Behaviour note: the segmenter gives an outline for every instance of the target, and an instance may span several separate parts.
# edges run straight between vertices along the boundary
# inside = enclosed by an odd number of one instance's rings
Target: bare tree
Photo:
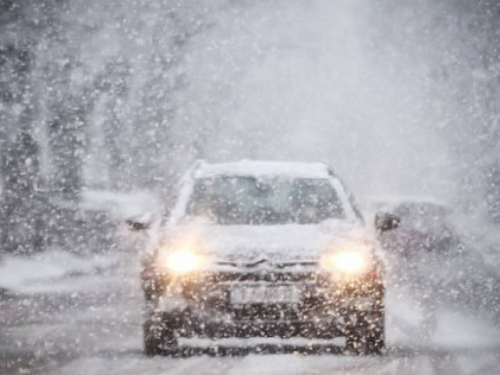
[[[0,118],[2,122],[2,139],[0,161],[0,172],[3,182],[3,190],[1,198],[0,221],[1,234],[0,243],[3,249],[8,252],[21,252],[25,253],[38,250],[42,247],[40,198],[37,189],[40,177],[39,158],[39,147],[31,134],[33,107],[30,80],[32,61],[28,46],[22,45],[9,44],[0,49],[0,76],[5,77],[2,83],[1,113]]]

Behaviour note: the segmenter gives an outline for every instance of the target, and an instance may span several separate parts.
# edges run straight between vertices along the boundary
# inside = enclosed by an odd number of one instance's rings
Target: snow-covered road
[[[13,296],[3,296],[0,303],[0,373],[5,374],[107,374],[214,374],[274,374],[421,374],[480,375],[500,373],[500,329],[471,314],[438,305],[434,314],[430,314],[427,308],[413,301],[409,292],[403,288],[393,286],[388,293],[388,352],[382,357],[354,357],[343,355],[338,351],[316,355],[280,351],[259,353],[257,349],[232,352],[230,356],[219,357],[213,346],[193,350],[186,347],[183,358],[146,357],[142,354],[141,339],[141,297],[137,277],[137,259],[127,254],[119,265],[97,275],[77,274],[58,281],[51,279],[38,285],[35,293]]]

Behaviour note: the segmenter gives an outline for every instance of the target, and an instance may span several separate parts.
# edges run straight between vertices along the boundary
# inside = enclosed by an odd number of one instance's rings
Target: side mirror
[[[149,229],[153,223],[154,219],[153,215],[150,213],[145,213],[145,214],[138,216],[136,216],[126,219],[125,222],[128,228],[133,231],[141,231]]]
[[[399,227],[401,220],[398,216],[385,212],[380,212],[376,214],[375,219],[375,228],[381,232],[383,232],[395,229]]]

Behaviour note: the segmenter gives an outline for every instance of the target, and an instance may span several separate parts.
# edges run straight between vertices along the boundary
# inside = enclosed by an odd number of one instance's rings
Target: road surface
[[[141,295],[138,282],[136,256],[124,254],[123,261],[113,268],[102,270],[96,275],[71,275],[48,283],[45,288],[39,287],[36,292],[14,295],[4,292],[0,298],[0,374],[68,374],[75,375],[106,374],[165,374],[174,375],[188,374],[237,375],[270,374],[276,375],[309,374],[431,375],[435,374],[456,375],[495,375],[500,373],[500,329],[469,309],[462,311],[436,303],[430,312],[402,286],[389,285],[387,331],[388,348],[385,356],[363,357],[348,356],[333,348],[331,353],[324,352],[317,355],[308,355],[302,351],[271,350],[268,346],[239,350],[220,357],[221,351],[211,345],[195,349],[185,346],[182,358],[146,357],[142,354],[141,331]]]

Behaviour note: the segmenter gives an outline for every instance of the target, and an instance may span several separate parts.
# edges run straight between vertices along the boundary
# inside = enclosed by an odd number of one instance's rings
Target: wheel
[[[347,351],[356,354],[381,354],[385,348],[385,321],[383,311],[376,314],[377,315],[376,319],[371,319],[369,320],[365,317],[361,317],[353,328],[348,331],[346,347]]]
[[[172,329],[169,325],[168,319],[166,319],[162,316],[157,316],[156,314],[152,314],[143,324],[143,333],[144,351],[147,356],[162,355],[176,355],[178,352],[178,344],[174,329]]]

